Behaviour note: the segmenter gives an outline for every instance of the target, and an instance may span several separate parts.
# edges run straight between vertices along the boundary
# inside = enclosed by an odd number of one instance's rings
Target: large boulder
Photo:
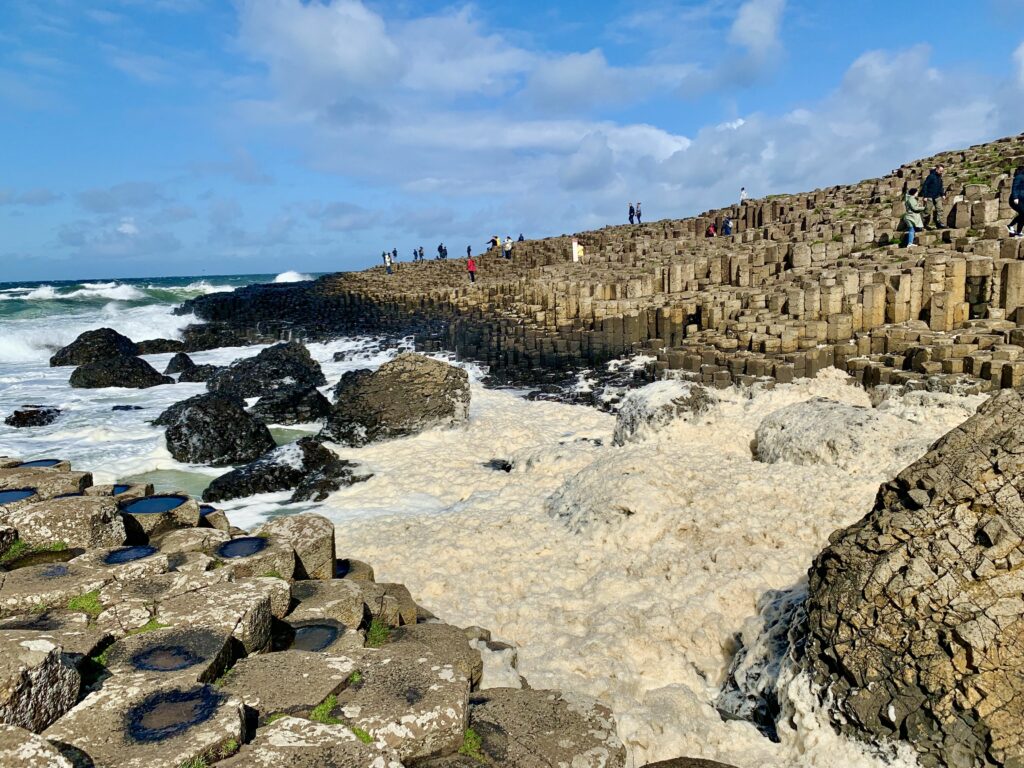
[[[467,420],[470,398],[468,375],[463,369],[418,354],[406,353],[383,365],[374,373],[353,378],[338,394],[338,399],[321,434],[324,438],[350,446],[362,446],[376,441],[416,434],[430,428],[456,425]]]
[[[261,397],[251,410],[253,414],[267,423],[290,425],[310,423],[324,419],[331,410],[331,402],[314,387],[296,384],[280,387]]]
[[[62,648],[39,631],[23,630],[0,631],[0,722],[36,732],[42,731],[72,707],[77,699],[81,683],[79,673],[64,655]]]
[[[832,535],[828,547],[816,558],[810,571],[805,663],[826,698],[835,703],[834,722],[840,731],[874,741],[881,738],[906,739],[919,751],[921,765],[960,768],[1024,765],[1024,543],[1024,400],[1020,391],[1004,390],[985,403],[971,418],[936,442],[926,455],[880,487],[873,510],[859,522]]]
[[[624,399],[617,414],[613,439],[614,445],[621,446],[628,442],[637,442],[652,434],[657,433],[676,420],[691,421],[706,413],[717,401],[717,397],[709,390],[700,384],[670,380],[665,380],[629,392]]]
[[[50,359],[51,367],[66,366],[78,366],[110,358],[131,357],[139,354],[137,346],[131,339],[110,328],[102,328],[81,333],[74,342],[56,352]]]
[[[281,539],[295,550],[296,562],[296,576],[301,579],[334,579],[336,554],[334,525],[331,521],[320,515],[309,513],[293,515],[285,515],[271,519],[258,530],[257,534]]]
[[[74,388],[104,388],[111,387],[144,389],[166,384],[174,384],[174,379],[159,373],[150,364],[138,357],[118,356],[84,364],[74,370],[70,378],[70,386]]]
[[[59,408],[49,406],[31,405],[24,405],[5,418],[4,423],[9,426],[17,428],[22,428],[46,426],[56,421],[61,412]]]
[[[315,387],[326,385],[326,379],[319,365],[311,356],[305,346],[297,342],[290,342],[265,349],[253,358],[244,359],[218,371],[207,380],[207,387],[212,392],[228,393],[244,398],[261,396],[278,387],[296,385]]]
[[[149,355],[173,353],[180,353],[184,349],[184,345],[183,341],[159,338],[140,341],[136,345],[138,355]]]
[[[311,437],[305,437],[296,442],[273,449],[255,461],[235,469],[215,479],[203,493],[203,500],[207,502],[217,502],[271,492],[296,489],[306,483],[331,478],[337,483],[336,490],[343,485],[350,485],[369,478],[366,476],[356,476],[353,471],[356,465],[338,458],[333,452]]]
[[[243,402],[234,397],[210,392],[178,403],[165,410],[153,424],[166,427],[166,441],[168,449],[175,459],[182,462],[223,466],[253,461],[275,447],[274,441],[266,425],[245,411]]]
[[[170,360],[164,371],[166,375],[178,374],[194,369],[196,365],[186,352],[177,352]]]

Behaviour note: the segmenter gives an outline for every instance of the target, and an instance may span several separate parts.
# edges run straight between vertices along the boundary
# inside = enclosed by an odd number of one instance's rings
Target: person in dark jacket
[[[920,197],[925,205],[925,212],[924,223],[928,229],[941,229],[946,227],[946,219],[944,201],[945,193],[942,176],[944,172],[944,166],[938,164],[929,174],[920,190]]]
[[[1009,202],[1012,208],[1017,214],[1008,227],[1011,234],[1018,238],[1024,237],[1024,165],[1016,169],[1012,184]]]
[[[635,223],[635,208],[631,202],[628,209],[628,219],[631,226]]]

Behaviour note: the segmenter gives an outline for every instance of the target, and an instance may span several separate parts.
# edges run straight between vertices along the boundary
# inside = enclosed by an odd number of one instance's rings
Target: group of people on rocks
[[[731,218],[727,215],[723,218],[722,223],[721,232],[719,232],[714,222],[710,223],[705,232],[705,238],[711,238],[722,236],[731,236],[733,233],[733,224]]]
[[[628,209],[628,217],[630,225],[642,223],[642,216],[641,203],[636,201],[635,205],[630,202]]]
[[[486,247],[490,249],[498,249],[505,259],[512,260],[514,244],[509,234],[503,242],[499,236],[493,235],[489,241]],[[397,247],[389,251],[383,251],[381,257],[387,275],[393,274],[394,268],[399,260]],[[472,254],[472,246],[468,244],[466,249],[467,271],[471,282],[475,282],[477,263]],[[421,262],[426,260],[424,250],[421,246],[412,250],[412,262]],[[448,260],[448,250],[442,241],[437,247],[437,255],[434,260]],[[517,242],[525,242],[524,236],[521,232]]]
[[[918,247],[915,238],[918,230],[936,230],[946,228],[947,222],[945,207],[944,166],[940,164],[932,169],[919,190],[915,188],[908,189],[904,197],[905,212],[903,222],[907,229],[906,248]],[[1008,201],[1016,216],[1007,226],[1008,233],[1015,238],[1024,238],[1024,165],[1015,170]]]

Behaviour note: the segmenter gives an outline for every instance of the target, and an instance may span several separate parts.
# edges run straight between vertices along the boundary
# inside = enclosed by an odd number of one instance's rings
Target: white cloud
[[[117,232],[128,237],[133,237],[139,235],[139,229],[133,217],[123,217],[116,229]]]
[[[782,17],[785,6],[785,0],[747,0],[740,8],[730,29],[729,40],[733,44],[744,47],[754,55],[761,57],[775,50],[780,44],[779,36]]]
[[[1016,67],[1018,83],[1024,88],[1024,43],[1021,43],[1015,51],[1013,57]]]

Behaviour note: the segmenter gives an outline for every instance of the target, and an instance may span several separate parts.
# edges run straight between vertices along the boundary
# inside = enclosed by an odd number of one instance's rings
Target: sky
[[[912,3],[877,0],[599,0],[474,2],[327,0],[0,0],[0,282],[173,275],[215,275],[358,269],[378,263],[382,249],[397,248],[403,260],[419,245],[431,256],[442,240],[454,254],[481,248],[492,234],[543,237],[624,222],[629,202],[642,201],[646,220],[682,217],[734,202],[742,185],[754,196],[802,191],[881,175],[910,160],[1024,131],[1024,0]]]

